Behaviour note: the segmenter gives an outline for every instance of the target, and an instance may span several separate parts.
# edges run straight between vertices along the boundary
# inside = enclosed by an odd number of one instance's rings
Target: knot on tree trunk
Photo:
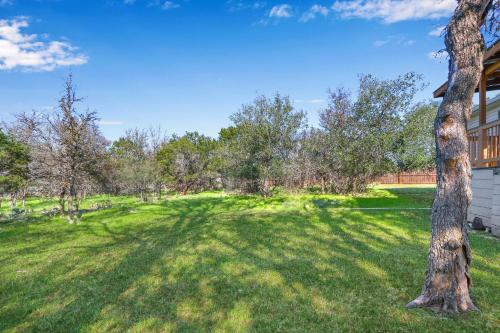
[[[449,169],[452,169],[456,168],[458,161],[458,159],[456,158],[449,158],[445,160],[446,167]]]
[[[456,239],[450,239],[452,240],[448,240],[443,246],[443,248],[449,251],[455,251],[460,248],[462,247],[462,242]]]

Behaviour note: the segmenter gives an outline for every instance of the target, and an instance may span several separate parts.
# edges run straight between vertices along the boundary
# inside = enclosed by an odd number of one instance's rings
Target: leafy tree
[[[330,101],[328,107],[320,113],[320,125],[327,137],[328,152],[322,155],[327,160],[321,162],[323,166],[327,165],[330,172],[328,186],[330,191],[337,192],[363,192],[372,178],[394,169],[394,164],[391,158],[393,154],[393,149],[404,125],[404,118],[410,108],[414,95],[418,90],[421,77],[413,73],[409,73],[392,80],[381,80],[369,75],[360,76],[360,84],[357,98],[353,100],[350,93],[342,88],[330,93]]]
[[[152,180],[152,169],[150,164],[147,160],[145,132],[138,130],[128,131],[126,135],[113,142],[110,149],[110,153],[115,169],[116,177],[111,179],[117,182],[111,186],[119,193],[130,194],[136,194],[140,196],[141,200],[146,200],[146,194],[149,189],[149,185]]]
[[[113,143],[110,149],[111,158],[110,162],[114,167],[116,177],[108,177],[110,186],[115,192],[139,195],[142,201],[148,200],[148,193],[153,192],[160,198],[162,185],[161,176],[161,170],[156,159],[156,154],[159,150],[164,139],[161,129],[150,128],[149,130],[144,130],[138,129],[128,130],[125,135]]]
[[[11,136],[4,134],[0,128],[0,194],[2,198],[5,193],[10,194],[11,198],[11,205],[14,209],[16,200],[17,193],[27,181],[29,177],[29,170],[28,166],[29,162],[29,153],[28,148]]]
[[[28,170],[28,175],[18,190],[11,199],[15,200],[19,196],[22,202],[24,208],[25,203],[29,190],[32,194],[41,195],[42,191],[39,191],[37,186],[40,176],[35,171],[41,168],[36,168],[37,162],[39,159],[34,157],[37,153],[36,144],[36,134],[40,125],[39,116],[37,112],[27,113],[23,113],[15,114],[15,120],[10,123],[3,123],[2,126],[5,130],[5,132],[17,142],[25,147],[29,155]]]
[[[394,149],[394,157],[399,171],[427,170],[435,168],[435,149],[434,145],[435,141],[434,132],[434,119],[437,112],[437,105],[433,103],[418,103],[405,117],[403,127],[397,140]]]
[[[157,160],[160,165],[165,181],[173,186],[178,191],[183,194],[187,194],[187,191],[211,188],[216,177],[215,168],[212,164],[214,160],[214,153],[218,143],[213,139],[195,132],[188,132],[183,137],[173,136],[170,141],[162,146],[159,150],[156,156]]]
[[[296,154],[292,164],[290,164],[292,169],[287,173],[295,179],[295,184],[301,184],[301,187],[320,183],[322,193],[325,193],[330,179],[332,176],[332,167],[331,163],[334,159],[329,156],[332,151],[329,144],[328,137],[325,131],[313,128],[309,131],[305,131],[302,136],[301,140],[299,141]]]
[[[235,166],[234,168],[232,157],[234,153],[235,149],[234,143],[236,142],[237,133],[235,127],[231,126],[229,127],[220,129],[218,137],[215,143],[215,147],[212,156],[211,168],[213,172],[217,174],[220,182],[220,186],[226,189],[234,189],[233,177]]]
[[[299,139],[300,132],[305,126],[305,113],[300,111],[295,111],[288,97],[283,97],[277,94],[271,99],[262,96],[257,98],[252,104],[244,105],[240,111],[232,115],[231,119],[234,124],[234,137],[231,141],[233,164],[235,168],[234,176],[243,181],[250,181],[250,190],[257,190],[265,196],[269,196],[274,185],[282,183],[285,177],[285,164],[290,161],[294,150]]]

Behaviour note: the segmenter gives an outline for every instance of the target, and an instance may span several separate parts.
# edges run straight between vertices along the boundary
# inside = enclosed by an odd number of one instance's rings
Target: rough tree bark
[[[17,204],[17,192],[11,192],[10,197],[10,205],[11,209],[12,209],[16,208]]]
[[[68,212],[70,216],[74,215],[75,211],[75,208],[77,200],[77,193],[76,178],[73,173],[75,173],[74,168],[71,168],[72,175],[70,177],[70,181],[68,201]]]
[[[66,191],[64,188],[59,194],[59,210],[61,215],[64,215],[65,213],[65,207],[66,195]]]
[[[432,213],[432,233],[425,281],[421,295],[407,305],[408,308],[425,307],[441,312],[453,313],[477,310],[471,299],[469,291],[471,284],[469,269],[471,261],[471,252],[467,230],[467,212],[471,199],[471,191],[470,186],[471,172],[466,131],[466,122],[471,116],[473,95],[479,81],[483,66],[484,43],[480,29],[482,22],[482,10],[488,1],[480,0],[459,0],[458,5],[448,25],[445,37],[446,48],[449,55],[449,66],[448,89],[439,108],[435,121],[436,147],[437,186]]]
[[[27,186],[23,186],[21,190],[21,194],[22,204],[23,209],[27,208],[26,207],[26,202],[28,191],[28,190]]]

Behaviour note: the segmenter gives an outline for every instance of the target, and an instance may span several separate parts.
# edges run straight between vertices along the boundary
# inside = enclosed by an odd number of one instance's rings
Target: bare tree
[[[40,195],[58,196],[61,214],[65,212],[65,206],[68,201],[68,209],[71,216],[78,210],[83,190],[95,179],[100,172],[100,166],[107,142],[100,132],[97,123],[96,113],[87,111],[82,113],[76,112],[76,104],[82,100],[76,97],[72,76],[70,75],[65,83],[64,91],[59,101],[59,107],[56,112],[44,114],[40,113],[24,114],[18,115],[16,121],[11,128],[16,133],[18,138],[30,148],[31,161],[30,166],[31,177],[36,184]]]
[[[440,106],[435,121],[436,146],[437,188],[432,213],[432,233],[425,281],[421,295],[407,305],[408,308],[421,307],[428,307],[441,312],[464,312],[477,309],[470,297],[471,278],[469,272],[471,253],[467,230],[467,212],[471,199],[471,191],[470,186],[471,172],[466,131],[466,122],[471,116],[473,94],[478,84],[483,67],[484,42],[481,29],[485,15],[493,6],[497,8],[497,0],[459,0],[458,5],[447,27],[445,38],[446,49],[450,57],[449,64],[448,89]]]

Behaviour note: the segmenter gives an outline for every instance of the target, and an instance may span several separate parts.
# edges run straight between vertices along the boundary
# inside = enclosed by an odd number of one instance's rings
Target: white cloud
[[[41,41],[37,34],[24,34],[21,30],[29,26],[27,18],[18,18],[11,20],[0,20],[0,70],[9,70],[17,68],[36,71],[51,71],[58,67],[83,65],[88,62],[88,57],[82,53],[78,53],[78,49],[65,41]]]
[[[429,32],[429,35],[435,37],[440,37],[444,31],[446,27],[447,26],[439,26]]]
[[[165,1],[161,7],[164,10],[175,9],[180,7],[180,5],[172,1]]]
[[[447,59],[449,55],[446,51],[442,50],[443,51],[433,52],[429,52],[427,55],[428,58],[432,60],[434,60],[440,63],[447,61]]]
[[[106,126],[120,126],[126,124],[122,121],[116,120],[99,120],[98,123],[99,125]]]
[[[293,16],[292,11],[292,7],[288,4],[280,4],[282,5],[277,5],[271,8],[271,9],[268,16],[271,18],[289,18]]]
[[[175,1],[154,0],[151,0],[147,3],[147,7],[152,8],[159,8],[163,10],[169,10],[179,8],[182,6],[177,2]],[[129,4],[132,4],[136,2],[136,0],[124,0],[129,2]]]
[[[234,0],[227,0],[226,3],[227,8],[228,7],[229,11],[235,11],[250,10],[248,9],[254,10],[258,10],[264,8],[266,4],[264,1],[254,1]]]
[[[457,3],[456,0],[349,0],[347,1],[336,1],[332,6],[332,10],[340,13],[342,17],[347,18],[381,19],[386,23],[392,23],[406,20],[421,19],[434,19],[449,16],[455,8]]]
[[[329,12],[329,8],[316,4],[303,14],[299,20],[299,21],[303,22],[307,22],[311,20],[316,18],[317,15],[328,16]]]

